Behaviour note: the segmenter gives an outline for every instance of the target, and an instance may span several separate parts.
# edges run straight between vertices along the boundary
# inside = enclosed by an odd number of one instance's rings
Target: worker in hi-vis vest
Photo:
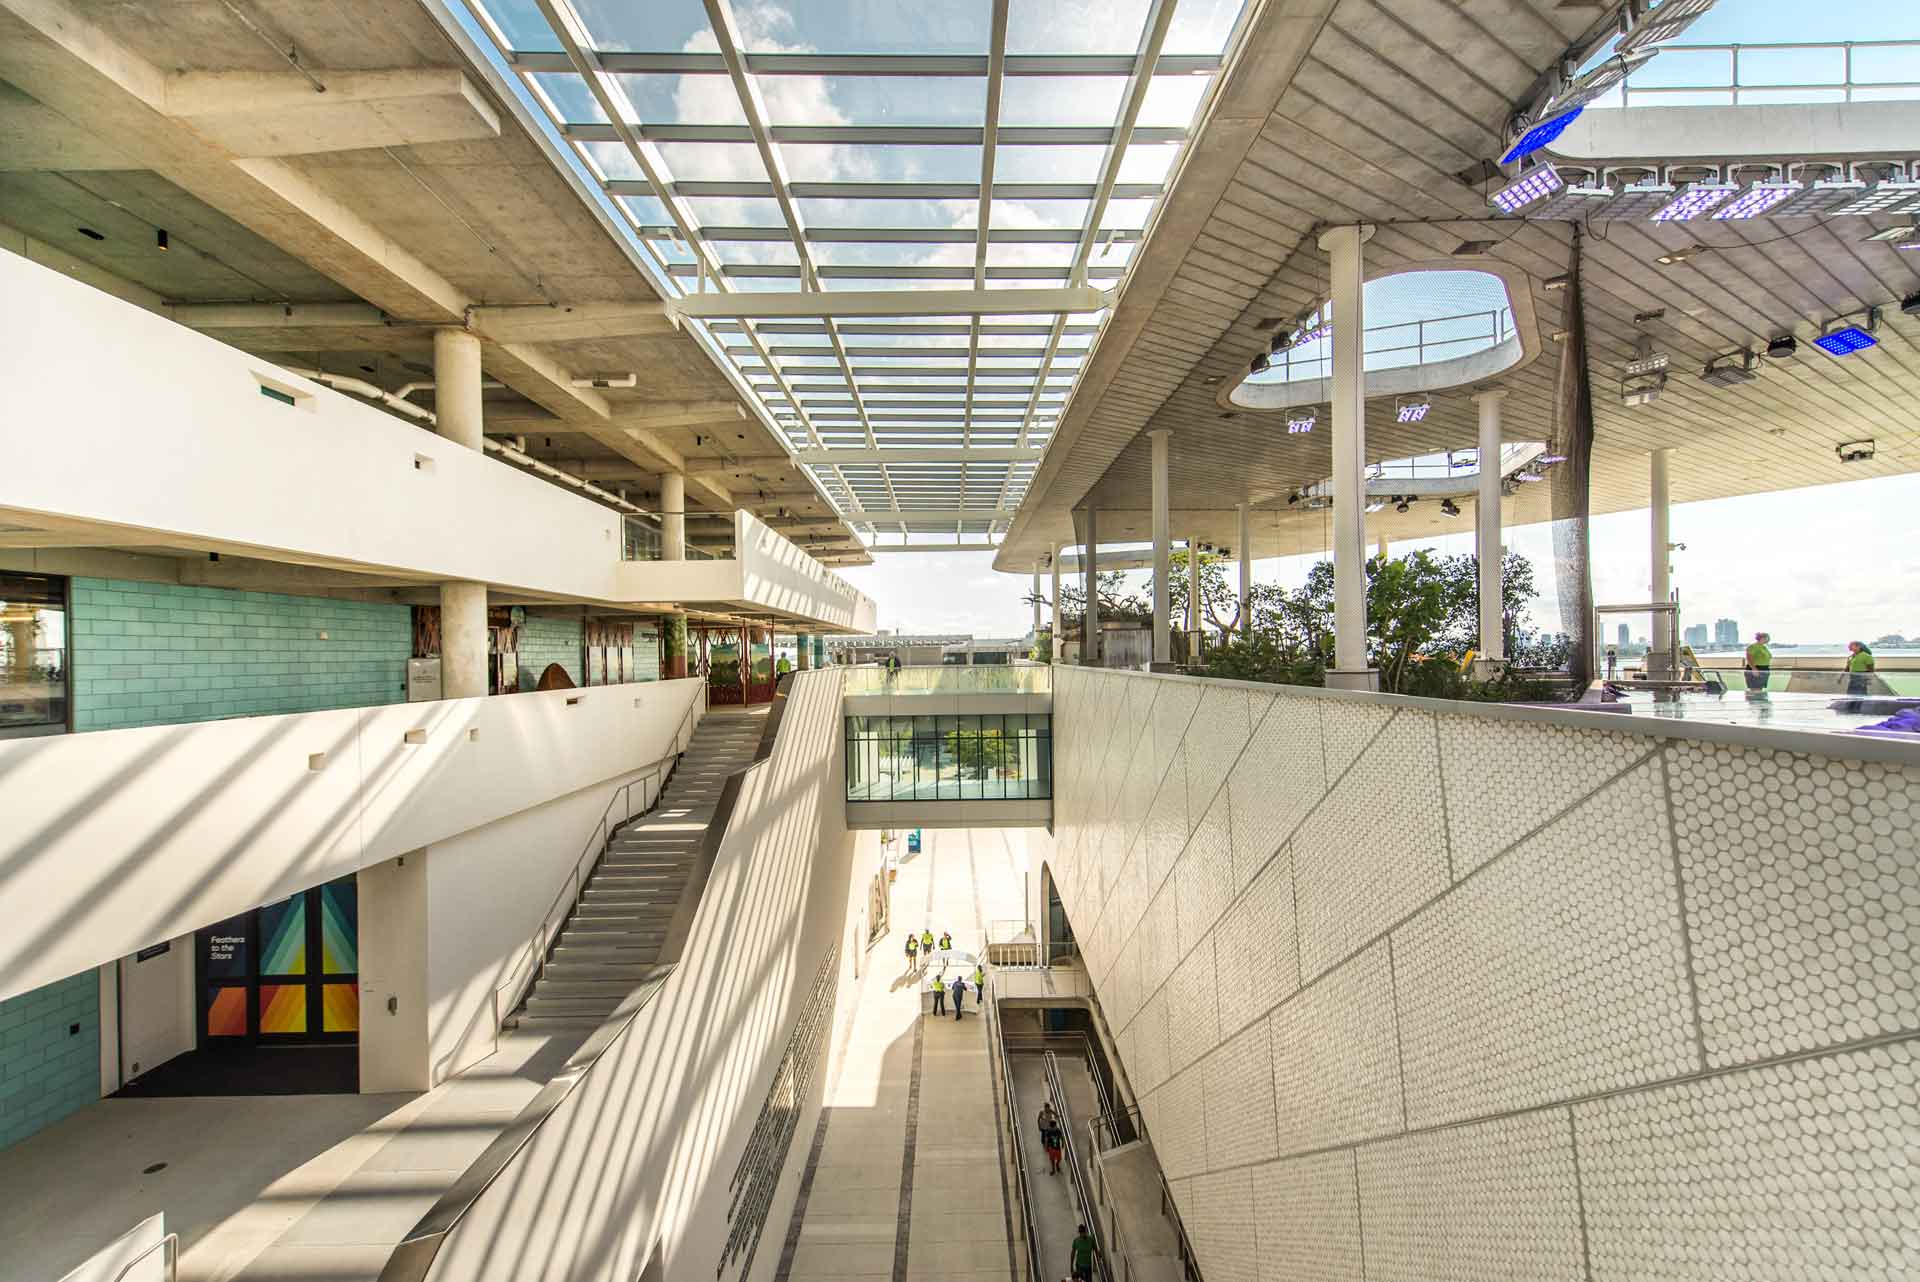
[[[1747,688],[1753,691],[1767,690],[1771,664],[1770,633],[1757,632],[1753,643],[1746,648],[1744,671]]]
[[[946,986],[943,979],[937,976],[932,980],[933,1006],[933,1014],[937,1016],[944,1016],[945,1009]]]

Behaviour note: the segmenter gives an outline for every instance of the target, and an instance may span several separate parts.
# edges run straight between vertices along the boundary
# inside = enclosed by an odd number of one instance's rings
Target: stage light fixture
[[[1584,110],[1584,105],[1579,105],[1547,117],[1527,130],[1500,160],[1501,165],[1518,163],[1555,142]]]
[[[1312,433],[1317,421],[1317,413],[1312,410],[1291,412],[1286,420],[1287,432],[1292,435]]]
[[[1836,447],[1836,454],[1842,463],[1852,463],[1868,461],[1874,457],[1876,446],[1872,439],[1842,443]]]
[[[1920,317],[1920,291],[1906,297],[1901,304],[1903,313],[1910,316]]]
[[[1540,220],[1550,219],[1585,220],[1595,211],[1611,203],[1617,195],[1611,186],[1569,185],[1546,199],[1543,203],[1527,212],[1527,217]]]
[[[1396,413],[1397,422],[1403,424],[1419,423],[1425,420],[1431,408],[1431,400],[1427,397],[1404,397],[1397,402]]]
[[[1844,357],[1876,346],[1878,341],[1869,331],[1857,325],[1848,325],[1829,330],[1814,339],[1815,346],[1835,357]]]
[[[1880,181],[1862,195],[1830,212],[1837,216],[1864,216],[1883,213],[1920,212],[1920,182],[1900,181]]]
[[[1457,517],[1461,514],[1461,510],[1451,498],[1441,500],[1440,509],[1444,516]]]
[[[1716,357],[1710,360],[1700,376],[1703,382],[1719,387],[1730,387],[1755,380],[1757,376],[1754,366],[1754,357],[1751,351],[1738,352],[1738,363],[1732,363],[1732,357]]]
[[[1769,341],[1766,354],[1770,359],[1787,359],[1796,355],[1798,345],[1796,339],[1792,334],[1775,337]]]
[[[1646,218],[1672,201],[1676,194],[1676,188],[1671,184],[1658,181],[1645,181],[1623,187],[1612,201],[1592,212],[1590,217],[1597,221],[1638,220]]]
[[[1529,206],[1563,189],[1566,185],[1553,165],[1543,164],[1533,168],[1505,187],[1491,194],[1490,203],[1504,213],[1511,215],[1519,213]]]
[[[1564,453],[1560,452],[1552,443],[1548,443],[1544,453],[1536,457],[1535,462],[1542,465],[1550,465],[1565,462],[1567,457]]]
[[[1679,249],[1673,250],[1658,256],[1656,260],[1660,265],[1671,266],[1687,262],[1701,252],[1704,247],[1697,245],[1690,245]]]
[[[1763,182],[1750,183],[1746,188],[1711,213],[1714,220],[1745,220],[1771,213],[1802,189],[1801,184],[1794,182]]]
[[[1409,511],[1412,500],[1407,498],[1401,498],[1395,505],[1395,512],[1404,514]]]
[[[1277,355],[1288,350],[1295,345],[1296,339],[1293,331],[1288,328],[1283,328],[1276,331],[1270,341],[1269,348],[1270,354]]]
[[[1386,507],[1386,500],[1377,498],[1370,498],[1364,506],[1363,511],[1368,514],[1376,513],[1382,510]]]
[[[1250,360],[1250,375],[1258,375],[1268,371],[1271,367],[1271,362],[1267,353],[1258,353]]]
[[[1680,222],[1689,221],[1716,208],[1738,193],[1738,187],[1732,184],[1713,182],[1694,182],[1688,184],[1664,205],[1651,215],[1651,222]]]
[[[1920,214],[1910,216],[1907,223],[1877,230],[1864,238],[1863,243],[1875,243],[1886,244],[1893,248],[1903,250],[1920,247]]]

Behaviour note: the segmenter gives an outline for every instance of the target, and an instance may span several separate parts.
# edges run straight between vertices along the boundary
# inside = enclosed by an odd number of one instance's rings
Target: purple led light
[[[1712,214],[1714,220],[1742,220],[1764,215],[1800,191],[1802,187],[1797,183],[1761,183],[1753,183],[1743,192],[1726,203]]]
[[[1564,188],[1565,184],[1554,167],[1550,165],[1542,165],[1528,172],[1506,187],[1492,194],[1489,201],[1504,213],[1513,214]]]
[[[1287,430],[1289,434],[1303,434],[1312,432],[1316,423],[1316,415],[1310,413],[1302,416],[1287,418]]]
[[[1689,185],[1650,217],[1656,222],[1686,221],[1712,210],[1733,195],[1739,189],[1729,184],[1694,183]]]
[[[1877,339],[1858,326],[1849,326],[1820,335],[1813,340],[1815,345],[1829,354],[1837,357],[1849,355],[1877,345]]]
[[[1422,422],[1430,411],[1430,402],[1421,401],[1402,404],[1398,406],[1397,415],[1397,421],[1402,424]]]

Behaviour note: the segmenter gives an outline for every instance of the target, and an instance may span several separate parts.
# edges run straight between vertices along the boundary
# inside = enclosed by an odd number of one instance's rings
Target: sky
[[[1746,633],[1763,627],[1780,639],[1828,642],[1920,630],[1920,476],[1905,476],[1675,506],[1671,540],[1688,546],[1674,554],[1673,585],[1680,595],[1684,625],[1734,617]],[[990,635],[1022,634],[1030,625],[1027,577],[996,574],[987,553],[886,554],[876,557],[877,565],[840,571],[880,603],[880,626],[905,631],[951,631]],[[1920,5],[1877,0],[1827,0],[1812,6],[1777,0],[1723,0],[1683,36],[1689,43],[1920,39]],[[1604,603],[1646,599],[1650,562],[1647,513],[1642,510],[1601,516],[1592,525],[1595,596]],[[1543,584],[1550,578],[1550,533],[1545,525],[1510,531],[1510,546],[1534,560]],[[1255,580],[1298,586],[1313,558],[1256,561]],[[1395,556],[1422,545],[1450,555],[1473,551],[1469,530],[1428,544],[1395,544]],[[1536,603],[1535,623],[1558,630],[1556,604],[1549,598]]]

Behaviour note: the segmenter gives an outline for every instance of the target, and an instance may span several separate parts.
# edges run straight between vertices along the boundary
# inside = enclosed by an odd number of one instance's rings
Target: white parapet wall
[[[1920,1274],[1920,1189],[1912,1175],[1920,1095],[1920,749],[1883,741],[1055,667],[1055,879],[1161,1163],[1207,1278],[1894,1278]]]
[[[841,1044],[851,1012],[855,955],[866,944],[860,918],[871,867],[854,872],[854,840],[843,824],[844,768],[840,740],[841,670],[794,673],[773,754],[747,772],[680,961],[665,984],[530,1136],[443,1240],[430,1276],[469,1282],[638,1277],[771,1279],[776,1275],[829,1070],[829,1048]]]
[[[612,604],[727,602],[841,631],[872,632],[875,604],[790,541],[743,511],[735,514],[735,558],[729,561],[623,562],[620,514],[375,408],[20,256],[0,249],[0,376],[8,425],[42,424],[59,448],[11,449],[0,475],[0,521],[84,532],[80,545],[165,546],[229,552],[295,564],[476,582],[564,599]]]
[[[7,927],[0,935],[0,998],[9,997],[367,866],[426,848],[629,774],[667,753],[704,708],[702,683],[691,679],[0,741],[0,901],[6,905]],[[552,867],[567,868],[581,851],[568,844]],[[545,895],[530,907],[536,924]],[[560,872],[541,881],[558,887]],[[556,853],[528,851],[527,860]]]

